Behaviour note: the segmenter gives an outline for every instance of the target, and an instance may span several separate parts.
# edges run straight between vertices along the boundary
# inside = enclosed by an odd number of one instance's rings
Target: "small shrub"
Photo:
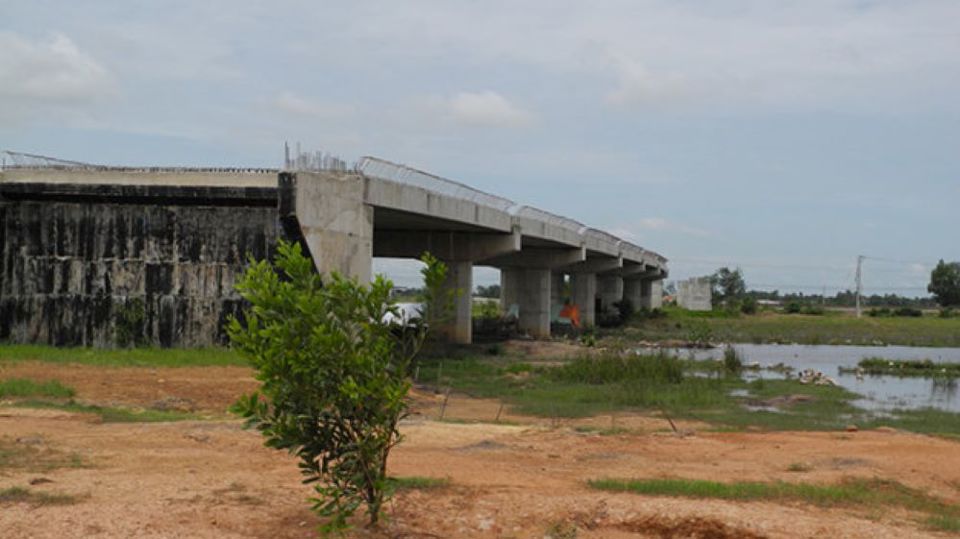
[[[951,307],[945,307],[939,310],[939,318],[951,318],[956,315],[956,311]]]
[[[896,309],[893,313],[894,316],[901,317],[923,317],[923,312],[919,309],[908,307],[901,307]]]
[[[745,297],[741,304],[740,309],[743,314],[752,315],[757,313],[758,309],[758,303],[756,299],[752,297]]]
[[[801,308],[801,313],[807,315],[822,315],[825,313],[825,309],[820,305],[810,304],[806,304]]]
[[[724,349],[723,356],[724,368],[727,373],[734,374],[739,374],[743,368],[743,364],[736,349],[731,345],[727,345]]]
[[[797,301],[789,301],[784,307],[784,312],[788,314],[799,314],[802,310],[802,305]]]
[[[692,326],[689,330],[687,340],[692,344],[696,346],[703,346],[709,344],[713,339],[713,332],[709,325],[705,323],[699,323]]]
[[[581,334],[579,338],[580,344],[587,347],[594,347],[597,342],[596,334],[593,328],[586,328]]]
[[[242,297],[250,303],[242,322],[235,317],[229,323],[229,334],[234,347],[250,359],[261,385],[260,390],[241,398],[233,408],[266,437],[265,445],[297,455],[304,482],[316,484],[312,510],[330,519],[321,529],[326,532],[343,530],[354,513],[365,504],[371,525],[376,525],[389,491],[386,473],[389,451],[400,441],[399,422],[407,414],[408,368],[423,339],[423,333],[395,335],[391,324],[382,322],[389,311],[397,314],[390,300],[391,283],[380,276],[368,286],[334,273],[322,282],[311,260],[302,254],[299,244],[280,241],[275,266],[265,261],[252,261],[236,286]],[[440,261],[427,259],[428,270]]]

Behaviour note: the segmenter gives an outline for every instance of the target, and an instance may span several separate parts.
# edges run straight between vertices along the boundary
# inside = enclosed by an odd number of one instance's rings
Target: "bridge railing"
[[[360,159],[355,166],[355,170],[363,175],[375,178],[419,187],[445,195],[469,201],[505,212],[515,205],[513,201],[475,189],[464,184],[409,167],[366,155]]]

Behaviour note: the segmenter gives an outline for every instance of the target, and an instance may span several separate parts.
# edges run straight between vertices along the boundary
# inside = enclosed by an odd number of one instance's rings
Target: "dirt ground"
[[[695,479],[830,482],[853,477],[894,479],[952,502],[960,502],[960,443],[894,431],[818,433],[707,433],[694,424],[679,425],[681,435],[675,434],[663,418],[622,414],[566,423],[512,415],[494,402],[451,395],[443,412],[447,421],[437,422],[445,397],[421,390],[415,392],[415,414],[402,426],[406,439],[393,453],[390,469],[392,475],[449,478],[450,487],[401,493],[389,504],[387,521],[380,531],[357,530],[354,538],[514,537],[523,538],[562,537],[597,538],[642,537],[836,537],[861,538],[944,537],[924,529],[916,515],[893,509],[818,508],[804,504],[745,503],[617,494],[591,490],[584,482],[594,478],[686,477]],[[309,487],[301,484],[295,460],[283,453],[263,447],[259,434],[241,429],[240,422],[232,419],[162,423],[100,423],[88,415],[0,406],[0,441],[79,457],[81,465],[48,470],[0,469],[0,490],[20,486],[38,492],[75,495],[77,502],[65,505],[0,504],[0,538],[118,537],[183,538],[314,537],[317,520],[308,509]],[[159,402],[188,402],[196,411],[219,415],[238,395],[256,388],[249,369],[234,367],[158,369],[69,366],[27,362],[2,368],[0,377],[55,378],[77,389],[77,400],[96,404],[153,407]],[[628,434],[603,436],[573,429],[582,426],[630,428]],[[787,470],[798,463],[810,471],[798,473]],[[499,411],[501,424],[492,423]]]

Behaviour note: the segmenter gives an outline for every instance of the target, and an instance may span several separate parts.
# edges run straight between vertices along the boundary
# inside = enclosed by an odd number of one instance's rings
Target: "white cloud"
[[[354,112],[353,106],[341,104],[328,104],[317,101],[304,98],[287,91],[282,93],[274,100],[273,105],[282,112],[297,116],[304,116],[318,118],[328,118],[348,116]]]
[[[31,41],[11,32],[0,32],[0,93],[0,103],[4,116],[27,117],[48,112],[47,107],[64,108],[75,108],[104,100],[116,92],[111,74],[95,59],[83,51],[66,35],[56,34],[47,40]]]
[[[490,127],[522,127],[530,125],[533,120],[533,114],[517,106],[501,95],[492,91],[474,92],[460,92],[448,100],[444,104],[445,111],[454,122],[467,125]]]

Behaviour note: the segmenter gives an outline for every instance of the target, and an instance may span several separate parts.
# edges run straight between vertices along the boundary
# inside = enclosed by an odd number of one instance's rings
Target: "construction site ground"
[[[852,477],[892,479],[954,504],[960,501],[960,442],[891,430],[848,432],[712,432],[704,424],[680,423],[675,431],[664,418],[654,415],[622,414],[565,421],[515,415],[495,401],[454,394],[448,397],[420,387],[412,393],[413,413],[401,427],[406,440],[391,453],[390,475],[441,478],[449,481],[439,488],[402,490],[388,505],[385,522],[375,531],[359,526],[349,536],[361,538],[478,537],[483,538],[771,537],[895,538],[948,536],[924,527],[921,515],[890,507],[822,507],[799,503],[745,502],[645,496],[593,490],[586,481],[599,478],[682,478],[727,481],[743,480],[830,483]],[[67,495],[70,503],[0,501],[0,537],[12,538],[115,537],[170,538],[287,538],[316,536],[319,519],[308,509],[312,488],[302,483],[294,457],[265,447],[258,432],[245,430],[225,409],[241,394],[256,389],[252,370],[243,367],[115,368],[25,361],[0,367],[0,378],[56,379],[77,390],[76,401],[99,406],[177,409],[198,414],[198,420],[145,423],[103,423],[97,415],[3,404],[0,411],[0,447],[37,457],[39,464],[0,468],[0,491],[17,487],[52,496]],[[69,457],[67,466],[42,465],[56,455]]]

